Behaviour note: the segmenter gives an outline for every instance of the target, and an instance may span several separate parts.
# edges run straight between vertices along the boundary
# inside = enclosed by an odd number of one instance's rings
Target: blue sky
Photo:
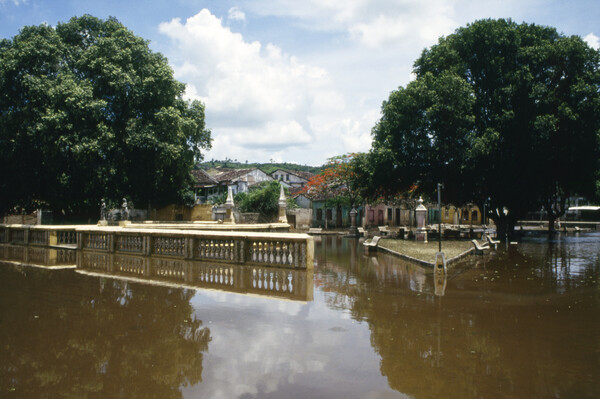
[[[187,84],[186,96],[205,102],[207,124],[213,133],[213,149],[205,155],[207,160],[228,158],[252,162],[284,161],[315,165],[323,164],[328,157],[349,152],[368,151],[371,143],[371,129],[379,117],[380,107],[391,91],[410,82],[413,63],[423,49],[436,43],[439,36],[450,34],[457,28],[475,20],[485,18],[511,18],[515,21],[552,26],[565,35],[579,35],[599,49],[600,25],[600,1],[534,0],[248,0],[95,1],[78,0],[0,0],[0,37],[12,38],[23,25],[54,24],[87,13],[103,19],[113,15],[136,34],[150,41],[151,48],[167,56],[177,79]]]

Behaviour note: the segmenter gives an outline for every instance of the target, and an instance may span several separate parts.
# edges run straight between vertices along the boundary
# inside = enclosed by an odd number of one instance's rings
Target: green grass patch
[[[438,241],[431,241],[427,243],[419,242],[413,240],[393,239],[381,239],[379,242],[379,246],[413,258],[433,263],[435,260],[435,255],[438,251]],[[448,259],[455,257],[471,248],[474,245],[469,241],[460,241],[456,240],[448,241],[444,240],[442,243],[442,250],[445,254],[445,258]]]

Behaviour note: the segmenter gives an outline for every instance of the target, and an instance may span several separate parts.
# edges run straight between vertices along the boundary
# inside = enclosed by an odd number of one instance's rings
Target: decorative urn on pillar
[[[415,210],[416,214],[416,218],[417,226],[415,237],[417,241],[422,241],[427,244],[427,231],[425,225],[426,216],[427,212],[427,208],[423,205],[423,201],[421,197],[417,200],[418,205]]]

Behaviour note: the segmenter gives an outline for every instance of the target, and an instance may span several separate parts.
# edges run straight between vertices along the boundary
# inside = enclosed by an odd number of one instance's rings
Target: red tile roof
[[[210,185],[217,185],[219,182],[203,170],[201,169],[196,169],[191,172],[195,180],[195,187],[200,187]]]

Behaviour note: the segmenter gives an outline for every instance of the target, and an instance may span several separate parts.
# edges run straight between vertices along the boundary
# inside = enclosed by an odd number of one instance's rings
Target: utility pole
[[[438,249],[440,253],[442,250],[442,220],[441,199],[441,189],[445,186],[441,183],[438,183],[437,187],[438,195],[438,200],[439,218],[438,245],[439,243]]]

